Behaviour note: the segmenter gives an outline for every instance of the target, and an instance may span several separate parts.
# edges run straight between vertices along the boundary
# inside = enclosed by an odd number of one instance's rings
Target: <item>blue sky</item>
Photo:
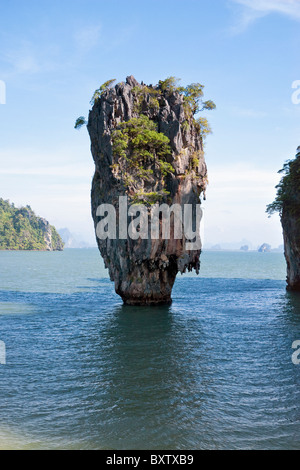
[[[300,78],[299,47],[300,0],[150,0],[146,2],[131,0],[83,0],[44,1],[0,0],[0,79],[6,82],[6,105],[0,105],[0,176],[1,196],[20,205],[30,204],[34,210],[59,228],[66,227],[89,240],[94,239],[89,197],[93,166],[88,135],[84,128],[79,133],[73,129],[76,117],[88,114],[89,102],[94,90],[110,77],[122,81],[131,74],[149,84],[172,75],[181,78],[183,85],[198,81],[205,85],[205,97],[216,102],[217,110],[208,114],[213,130],[206,143],[206,157],[210,180],[205,207],[205,241],[207,245],[248,239],[254,247],[266,241],[277,247],[282,241],[281,228],[277,215],[268,220],[264,207],[275,197],[274,187],[280,177],[276,174],[285,160],[293,157],[300,142],[300,106],[292,103],[292,83]]]

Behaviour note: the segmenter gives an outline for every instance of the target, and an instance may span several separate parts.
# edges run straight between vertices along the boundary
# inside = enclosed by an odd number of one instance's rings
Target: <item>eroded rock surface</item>
[[[267,207],[267,211],[270,215],[275,212],[279,212],[283,229],[284,247],[284,252],[287,265],[287,289],[290,290],[300,291],[300,145],[297,150],[296,158],[285,163],[284,168],[279,172],[284,174],[277,188],[277,195],[275,201]]]
[[[284,251],[287,264],[287,290],[293,290],[300,291],[300,181],[299,177],[300,171],[300,145],[297,150],[296,158],[290,167],[287,184],[286,193],[286,200],[283,201],[281,217],[281,221],[283,229],[284,245]]]
[[[96,230],[99,218],[96,214],[98,206],[102,204],[113,204],[116,209],[118,229],[119,203],[119,196],[128,196],[130,204],[138,194],[152,193],[160,194],[160,204],[166,203],[170,206],[175,203],[182,205],[189,204],[195,205],[199,203],[199,196],[205,191],[207,182],[207,170],[204,158],[202,137],[192,116],[186,117],[183,97],[178,91],[160,93],[153,103],[153,87],[138,83],[131,75],[122,83],[108,89],[95,102],[89,115],[88,130],[91,141],[91,150],[95,164],[95,172],[92,184],[92,214]],[[117,238],[102,240],[97,237],[98,245],[111,279],[115,284],[115,289],[126,304],[137,305],[166,304],[171,302],[171,292],[177,273],[195,269],[198,273],[200,265],[199,259],[201,250],[186,251],[185,236],[178,240],[174,239],[172,229],[170,240],[151,240],[150,236],[145,240],[119,239],[117,230]],[[162,133],[170,139],[171,153],[164,158],[173,167],[173,172],[169,172],[163,179],[153,162],[144,162],[144,168],[153,172],[149,178],[138,177],[134,169],[130,169],[113,150],[112,135],[121,123],[143,114],[156,123],[158,132]]]

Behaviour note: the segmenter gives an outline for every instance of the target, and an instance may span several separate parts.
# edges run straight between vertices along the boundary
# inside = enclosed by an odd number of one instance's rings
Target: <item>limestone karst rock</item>
[[[51,251],[62,251],[64,248],[64,243],[54,227],[47,220],[36,215],[29,205],[19,208],[7,200],[0,198],[0,250],[28,250]]]
[[[299,178],[300,170],[300,148],[298,146],[296,158],[290,168],[289,172],[290,190],[289,192],[290,196],[283,204],[281,218],[284,240],[284,251],[287,264],[287,286],[288,290],[295,290],[300,291],[300,182]]]
[[[195,207],[199,202],[199,196],[205,191],[207,182],[207,171],[203,150],[203,140],[200,128],[186,104],[183,94],[175,87],[147,86],[138,82],[131,76],[123,83],[107,88],[94,100],[93,107],[90,112],[87,126],[91,141],[91,150],[95,165],[95,172],[92,184],[92,215],[96,229],[100,219],[97,215],[97,208],[102,204],[111,204],[116,208],[117,222],[117,239],[97,239],[98,246],[116,290],[126,304],[136,305],[167,304],[171,302],[171,292],[177,273],[195,269],[198,273],[200,264],[200,249],[190,251],[186,249],[185,237],[176,240],[171,226],[171,239],[152,240],[150,236],[146,239],[121,239],[118,234],[119,222],[119,196],[128,196],[128,203],[144,203],[151,211],[151,204],[157,203],[162,204],[190,204]],[[141,126],[146,137],[156,141],[157,146],[154,150],[140,145],[141,155],[129,144],[124,151],[124,129],[128,132],[125,136],[125,145],[129,135],[135,135],[134,143],[142,138],[134,134],[134,126]]]
[[[263,253],[267,253],[271,252],[271,245],[267,244],[268,243],[264,243],[259,247],[258,252]]]
[[[278,211],[280,215],[283,230],[284,246],[284,252],[287,265],[287,290],[300,291],[300,145],[297,150],[296,158],[286,163],[281,171],[285,173],[280,183],[277,187],[277,196],[274,202],[268,206],[267,212],[271,213]]]

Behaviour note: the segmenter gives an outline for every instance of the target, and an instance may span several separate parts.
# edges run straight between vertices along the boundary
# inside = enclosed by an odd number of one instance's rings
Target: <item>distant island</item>
[[[249,252],[254,252],[267,253],[271,252],[278,253],[284,253],[284,247],[282,244],[275,248],[273,248],[269,243],[263,243],[262,245],[256,246],[252,243],[242,245],[238,249],[239,243],[237,242],[226,242],[228,243],[216,244],[214,245],[210,244],[206,244],[203,249],[203,251],[213,251],[232,252],[237,251],[246,253]]]
[[[93,248],[97,246],[96,243],[92,244],[89,243],[81,239],[81,235],[71,233],[69,229],[67,228],[61,228],[63,229],[58,229],[58,232],[62,239],[64,243],[64,248],[67,249],[76,249]]]
[[[54,226],[50,225],[48,221],[36,215],[30,206],[18,208],[7,200],[0,198],[0,250],[23,250],[46,251],[62,251],[64,247],[64,243]]]
[[[271,252],[271,246],[269,244],[265,243],[263,243],[258,250],[258,252],[262,253]]]

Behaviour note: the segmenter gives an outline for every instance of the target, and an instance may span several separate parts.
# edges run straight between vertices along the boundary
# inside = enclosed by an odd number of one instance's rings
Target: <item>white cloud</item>
[[[97,25],[93,26],[89,26],[78,31],[75,35],[75,41],[77,45],[77,47],[80,53],[86,53],[92,49],[98,44],[100,37],[101,26],[100,25]]]
[[[79,176],[83,178],[93,173],[94,165],[88,147],[88,141],[87,136],[82,135],[81,139],[76,140],[76,145],[71,144],[59,146],[54,145],[52,149],[48,148],[44,148],[38,144],[34,147],[15,146],[10,148],[0,148],[0,162],[1,163],[0,174],[14,175],[21,174],[41,175],[66,176],[67,178]]]
[[[30,74],[39,72],[41,66],[38,62],[36,55],[32,47],[28,42],[20,47],[15,49],[11,49],[6,52],[3,57],[4,61],[8,64],[12,71],[12,72],[17,74],[30,73]]]
[[[0,175],[9,175],[14,176],[18,175],[29,176],[52,176],[64,178],[68,179],[77,178],[91,178],[92,172],[93,174],[91,165],[64,165],[62,166],[38,167],[17,167],[0,168]]]
[[[58,228],[67,226],[72,232],[76,231],[81,233],[85,239],[89,240],[94,238],[92,219],[90,213],[90,194],[92,177],[94,172],[94,163],[84,146],[78,145],[77,148],[70,145],[66,147],[50,149],[34,148],[21,148],[1,149],[0,154],[0,184],[1,192],[0,196],[13,202],[18,206],[29,204],[37,214],[45,218]]]
[[[27,40],[22,40],[17,46],[12,40],[12,45],[4,51],[2,52],[1,57],[2,61],[7,67],[6,75],[9,76],[23,74],[33,74],[49,72],[58,69],[58,47],[52,44],[49,44],[41,50],[39,45]]]
[[[32,75],[57,71],[64,69],[67,65],[70,67],[78,65],[86,53],[95,47],[99,42],[101,29],[100,25],[90,25],[73,32],[70,36],[73,48],[73,53],[66,58],[61,44],[56,37],[50,40],[39,43],[28,39],[22,39],[17,42],[13,36],[6,35],[6,42],[10,45],[0,51],[0,59],[4,66],[4,76],[9,77],[16,75]]]
[[[280,180],[280,176],[276,171],[259,168],[250,164],[228,165],[215,167],[209,166],[209,185],[207,189],[207,199],[204,204],[205,218],[205,243],[227,243],[245,238],[249,239],[255,246],[267,240],[274,248],[282,243],[282,232],[279,217],[275,215],[270,219],[266,213],[266,206],[273,201],[276,193],[275,187]]]
[[[273,13],[277,13],[282,14],[291,18],[292,19],[300,21],[300,0],[230,0],[234,3],[240,5],[244,7],[241,12],[238,22],[231,30],[235,33],[239,33],[243,31],[252,23],[256,20],[269,14]]]
[[[277,173],[266,169],[258,169],[253,166],[245,164],[240,164],[221,167],[220,166],[216,167],[210,166],[209,171],[211,184],[218,185],[232,185],[257,187],[260,186],[266,187],[267,186],[274,186],[280,177]]]
[[[238,3],[256,11],[268,14],[274,12],[282,13],[297,19],[300,19],[300,4],[299,0],[232,0],[236,3]]]
[[[235,106],[236,107],[232,107],[231,112],[236,116],[248,118],[263,118],[268,116],[268,113],[259,110],[243,108]]]

